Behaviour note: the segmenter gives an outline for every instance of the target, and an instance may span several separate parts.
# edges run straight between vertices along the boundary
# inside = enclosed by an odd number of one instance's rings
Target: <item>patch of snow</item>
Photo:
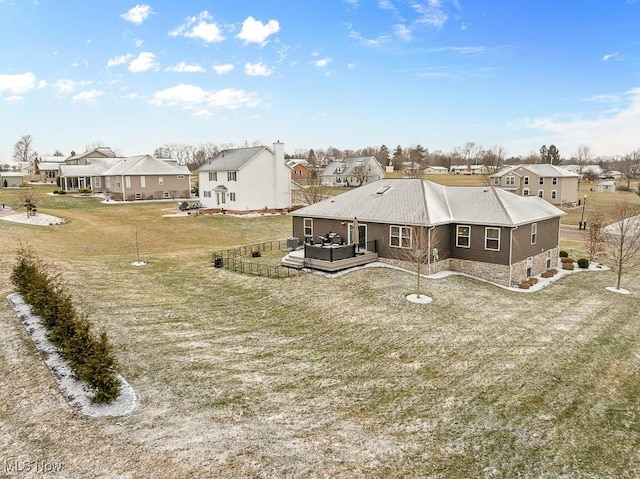
[[[136,267],[144,266],[148,265],[148,263],[144,261],[135,261],[130,264],[133,266],[138,266]]]
[[[12,293],[6,297],[26,329],[44,361],[51,371],[63,394],[71,406],[79,410],[82,414],[92,417],[121,416],[131,413],[137,408],[138,404],[135,392],[131,386],[122,376],[118,375],[121,385],[120,394],[116,400],[109,404],[97,404],[92,402],[93,394],[84,382],[76,379],[72,370],[58,352],[56,347],[50,342],[46,330],[38,316],[32,313],[30,306],[25,302],[19,293]]]
[[[423,294],[417,295],[419,294],[410,294],[406,296],[407,300],[413,303],[422,304],[427,304],[432,302],[432,298]]]
[[[0,216],[0,219],[7,221],[40,226],[47,226],[65,224],[66,220],[58,217],[46,214],[38,213],[34,215],[29,215],[26,212],[22,213],[18,213]]]
[[[621,294],[630,294],[632,293],[628,290],[622,288],[610,287],[608,287],[604,288],[609,291]]]

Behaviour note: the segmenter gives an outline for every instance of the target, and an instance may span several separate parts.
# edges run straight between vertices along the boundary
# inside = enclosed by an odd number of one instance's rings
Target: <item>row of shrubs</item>
[[[559,252],[560,260],[563,266],[563,269],[571,270],[575,269],[573,263],[577,263],[579,268],[585,269],[589,268],[590,262],[587,258],[580,258],[577,260],[569,255],[567,251],[562,250]]]
[[[105,332],[95,335],[86,314],[78,312],[73,305],[71,296],[62,283],[60,276],[49,273],[43,264],[28,250],[21,248],[11,276],[11,281],[23,298],[31,307],[33,312],[39,316],[47,330],[50,339],[73,370],[76,378],[85,382],[91,389],[94,394],[93,401],[97,403],[109,403],[116,399],[120,392],[120,383],[116,371],[116,360]]]
[[[62,190],[54,190],[53,193],[55,195],[66,195],[66,192]]]

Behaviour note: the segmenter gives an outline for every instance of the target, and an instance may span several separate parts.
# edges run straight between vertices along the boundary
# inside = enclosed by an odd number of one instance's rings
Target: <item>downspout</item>
[[[509,287],[511,287],[512,283],[512,268],[513,246],[513,232],[519,227],[517,226],[513,227],[515,228],[511,228],[510,233],[510,241],[509,262]]]
[[[431,233],[435,226],[431,226],[428,230],[428,275],[431,275],[432,256],[431,239]]]

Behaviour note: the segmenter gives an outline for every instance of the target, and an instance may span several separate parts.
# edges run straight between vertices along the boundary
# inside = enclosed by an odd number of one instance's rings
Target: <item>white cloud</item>
[[[108,60],[107,67],[117,66],[126,63],[133,58],[133,54],[126,54],[124,55],[120,55]]]
[[[3,99],[7,103],[19,103],[23,101],[24,99],[24,97],[20,95],[11,95]]]
[[[207,43],[222,42],[225,38],[221,32],[220,28],[216,23],[211,21],[214,18],[205,10],[197,16],[188,17],[182,24],[169,32],[169,36],[183,36],[187,38],[192,38],[199,39]]]
[[[420,24],[435,28],[440,28],[445,24],[448,19],[448,16],[439,0],[429,0],[427,5],[421,2],[414,0],[410,1],[411,6],[418,15],[418,17],[415,21],[416,24]]]
[[[83,84],[86,84],[87,82],[80,83],[69,79],[63,79],[57,81],[52,85],[57,94],[62,95],[66,95],[71,93],[77,88]]]
[[[234,65],[229,63],[225,64],[217,65],[212,65],[212,69],[219,75],[222,75],[228,73],[234,69]]]
[[[255,107],[260,104],[260,100],[256,98],[254,94],[231,88],[207,91],[196,85],[184,84],[180,84],[170,88],[156,92],[149,103],[156,106],[161,106],[176,107],[193,112],[199,116],[210,116],[215,110],[224,109],[236,109],[242,107]]]
[[[144,72],[158,67],[158,64],[155,60],[155,55],[150,52],[142,52],[134,59],[133,59],[129,65],[128,70],[134,73]]]
[[[615,58],[619,56],[619,51],[614,52],[616,53],[609,54],[605,54],[602,58],[603,61],[607,61]]]
[[[79,102],[81,101],[92,102],[98,97],[103,95],[104,92],[97,90],[92,90],[88,91],[84,91],[77,94],[72,97],[72,102]]]
[[[169,72],[188,73],[193,73],[203,72],[207,71],[201,66],[196,64],[188,64],[183,61],[181,61],[177,64],[166,68],[165,71]]]
[[[269,20],[265,25],[261,21],[254,19],[251,15],[243,21],[241,32],[236,36],[246,43],[255,43],[264,45],[269,36],[276,33],[280,30],[280,26],[278,20]]]
[[[544,131],[549,143],[563,145],[564,151],[575,151],[580,144],[588,143],[593,146],[595,153],[605,155],[625,154],[638,148],[637,132],[640,131],[640,87],[626,91],[622,96],[623,105],[615,109],[611,109],[609,104],[604,107],[608,108],[594,118],[586,119],[578,117],[575,119],[563,120],[552,117],[543,117],[532,119],[527,118],[520,121],[528,128]],[[614,99],[616,95],[606,95],[607,98]]]
[[[274,71],[270,69],[264,64],[262,62],[253,64],[254,63],[247,62],[244,69],[246,74],[250,76],[270,76]]]
[[[0,93],[8,92],[17,95],[27,92],[35,88],[36,84],[36,78],[34,74],[30,72],[20,74],[0,74]]]
[[[134,44],[136,48],[140,48],[143,45],[144,41],[140,39],[135,39]]]
[[[328,57],[325,57],[325,58],[315,61],[314,64],[317,68],[323,68],[327,67],[330,62],[332,62],[332,59]]]
[[[412,33],[410,28],[403,24],[396,24],[395,26],[394,24],[394,29],[396,36],[402,39],[402,40],[409,41],[412,39]]]
[[[153,13],[150,6],[145,4],[137,5],[133,7],[125,13],[120,15],[125,21],[135,24],[139,25],[143,23],[151,13]]]

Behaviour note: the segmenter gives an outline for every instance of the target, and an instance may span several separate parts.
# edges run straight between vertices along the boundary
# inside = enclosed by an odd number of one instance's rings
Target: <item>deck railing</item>
[[[263,252],[270,251],[287,251],[287,240],[278,240],[237,247],[224,250],[220,250],[212,252],[212,261],[215,267],[221,268],[223,267],[233,271],[249,274],[275,278],[294,276],[301,274],[299,270],[285,267],[278,265],[271,265],[260,263],[260,258]]]

